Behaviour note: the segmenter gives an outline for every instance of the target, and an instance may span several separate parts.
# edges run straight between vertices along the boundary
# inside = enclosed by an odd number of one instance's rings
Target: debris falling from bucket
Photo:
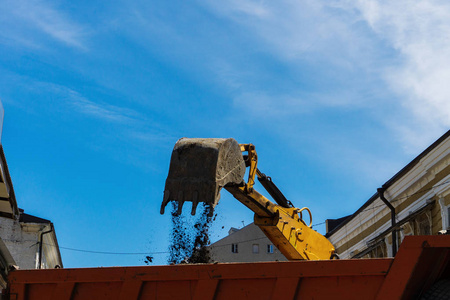
[[[210,208],[207,204],[201,206],[200,213],[195,216],[185,216],[181,214],[178,214],[178,202],[172,202],[172,206],[171,213],[172,219],[171,242],[169,248],[170,254],[168,260],[168,264],[195,263],[208,263],[211,261],[208,247],[210,243],[209,230],[214,218],[209,215]]]

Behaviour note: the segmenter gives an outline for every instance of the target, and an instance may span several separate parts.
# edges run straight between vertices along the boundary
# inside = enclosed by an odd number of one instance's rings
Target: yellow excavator
[[[192,202],[192,214],[194,215],[199,202],[205,202],[209,207],[211,215],[220,198],[220,191],[223,187],[239,201],[255,213],[254,222],[288,260],[325,260],[337,258],[334,247],[324,236],[312,229],[312,213],[307,207],[296,208],[283,195],[269,177],[262,173],[257,167],[257,155],[253,144],[240,144],[232,138],[225,139],[213,138],[181,138],[175,145],[172,153],[168,176],[166,181],[161,211],[162,215],[166,206],[170,201],[178,202],[177,214],[181,214],[184,202],[188,201]],[[254,189],[255,179],[256,177],[262,185],[276,202],[276,204],[269,200]],[[303,216],[306,212],[309,216],[309,225],[304,221]],[[243,179],[248,168],[248,180]]]

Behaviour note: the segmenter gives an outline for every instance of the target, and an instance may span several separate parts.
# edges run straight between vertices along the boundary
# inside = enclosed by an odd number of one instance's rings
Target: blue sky
[[[2,140],[20,207],[28,213],[53,220],[61,247],[96,251],[146,253],[167,251],[170,225],[170,215],[158,215],[172,148],[179,137],[232,137],[242,143],[254,143],[258,149],[260,170],[271,176],[294,205],[311,207],[315,224],[352,213],[374,193],[376,189],[447,130],[450,124],[450,4],[445,1],[322,1],[257,1],[241,0],[207,1],[78,1],[4,0],[0,4],[0,96],[5,112]],[[111,255],[93,254],[61,249],[65,267],[144,265],[144,255]],[[230,226],[238,227],[252,222],[252,213],[223,191],[212,240],[225,236]],[[166,254],[155,254],[155,264],[165,264]],[[324,224],[315,228],[324,233]]]

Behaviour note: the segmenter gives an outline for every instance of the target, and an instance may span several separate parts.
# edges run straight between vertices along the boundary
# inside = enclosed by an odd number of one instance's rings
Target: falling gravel
[[[214,219],[214,217],[209,216],[210,209],[208,205],[204,204],[195,216],[186,216],[177,214],[178,208],[177,202],[173,201],[172,204],[171,214],[172,218],[171,243],[169,249],[170,254],[168,260],[168,264],[193,263],[210,263],[211,261],[210,254],[208,248],[210,243],[209,230]]]

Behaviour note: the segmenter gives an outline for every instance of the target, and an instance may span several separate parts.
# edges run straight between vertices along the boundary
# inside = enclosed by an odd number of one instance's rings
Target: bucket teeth
[[[198,191],[194,191],[192,200],[192,204],[191,215],[195,215],[196,214],[196,210],[199,202],[198,195],[199,194]]]
[[[184,201],[180,200],[178,200],[177,214],[180,215],[182,211],[182,206],[183,208]]]
[[[160,210],[160,214],[164,214],[166,205],[167,205],[169,201],[169,197],[170,193],[169,190],[165,190],[164,193],[163,200]]]
[[[242,184],[245,171],[245,165],[239,145],[234,139],[216,139],[182,138],[175,145],[173,150],[161,208],[161,214],[164,214],[164,207],[171,201],[178,201],[178,214],[181,214],[182,205],[186,201],[192,202],[192,207],[191,214],[195,215],[198,203],[203,202],[207,204],[210,208],[209,213],[213,215],[213,210],[220,198],[220,192],[221,188],[228,184]]]

